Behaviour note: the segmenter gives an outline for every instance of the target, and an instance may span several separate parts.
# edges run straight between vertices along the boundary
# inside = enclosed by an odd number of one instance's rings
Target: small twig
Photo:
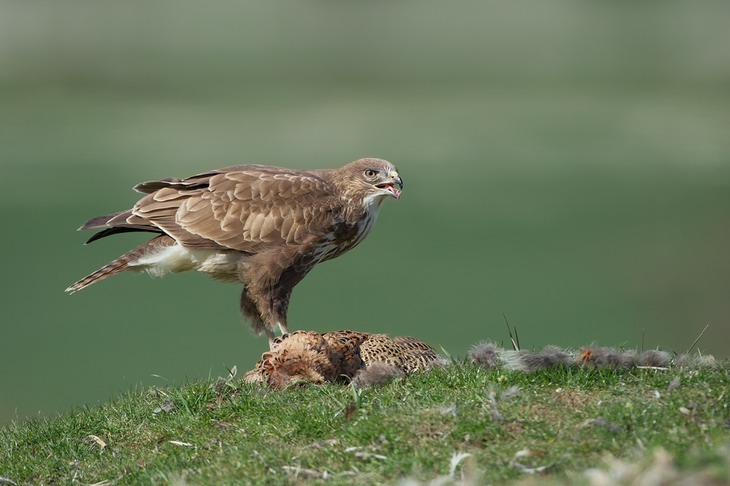
[[[694,347],[702,337],[709,327],[710,324],[708,323],[691,345],[684,354],[689,354]]]
[[[380,460],[388,460],[387,456],[386,456],[379,454],[372,453],[366,452],[355,452],[353,456],[359,459],[371,459],[369,458]]]
[[[291,466],[285,465],[281,467],[286,472],[293,475],[297,480],[300,476],[304,476],[316,479],[329,480],[338,477],[350,477],[358,475],[359,471],[353,466],[352,470],[335,473],[328,472],[326,469],[321,472],[313,469],[304,468],[300,466]]]
[[[173,440],[169,440],[168,442],[173,445],[184,447],[196,448],[194,444],[181,441]]]

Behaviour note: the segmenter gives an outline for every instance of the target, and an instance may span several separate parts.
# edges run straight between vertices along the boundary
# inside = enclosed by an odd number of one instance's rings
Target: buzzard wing
[[[284,244],[294,245],[310,241],[324,234],[331,226],[331,214],[339,200],[332,185],[320,177],[310,172],[249,165],[237,166],[201,174],[184,179],[169,179],[140,184],[135,189],[148,195],[141,199],[127,215],[126,222],[134,225],[159,228],[185,246],[196,248],[225,248],[248,252],[256,252],[268,246]]]

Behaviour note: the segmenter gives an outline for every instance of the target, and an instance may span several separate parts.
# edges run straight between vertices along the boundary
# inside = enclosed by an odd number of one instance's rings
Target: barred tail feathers
[[[87,287],[87,286],[123,271],[127,269],[129,261],[125,254],[107,264],[90,274],[77,281],[64,290],[69,293],[74,293]]]
[[[126,270],[142,257],[161,248],[171,246],[175,244],[175,240],[166,235],[161,235],[149,241],[120,256],[92,273],[86,276],[69,286],[64,292],[74,293],[87,287],[92,284]]]

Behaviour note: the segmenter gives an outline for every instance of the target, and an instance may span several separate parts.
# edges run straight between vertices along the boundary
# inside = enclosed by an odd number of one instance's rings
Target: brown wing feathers
[[[134,209],[121,211],[93,218],[80,227],[79,230],[83,230],[105,228],[87,240],[87,244],[110,235],[127,232],[141,231],[163,233],[162,229],[135,214],[135,210],[139,204],[139,201]],[[139,184],[134,187],[135,191],[147,194],[155,194],[154,201],[166,201],[178,199],[182,196],[194,194],[196,190],[205,189],[208,185],[209,178],[220,172],[213,171],[197,175],[186,179],[168,178],[157,181],[151,181]],[[174,211],[171,218],[162,217],[163,220],[168,219],[174,220]],[[177,207],[173,205],[172,209]]]
[[[88,239],[86,244],[114,234],[139,231],[168,234],[184,246],[195,248],[227,248],[247,252],[260,250],[262,245],[303,243],[304,235],[319,236],[326,228],[317,228],[322,219],[322,214],[317,214],[312,207],[318,205],[323,212],[336,205],[333,189],[324,179],[313,173],[253,165],[246,165],[206,172],[183,179],[170,178],[138,184],[134,189],[146,195],[135,204],[134,208],[90,219],[80,229],[102,229]]]
[[[201,240],[213,241],[222,247],[248,252],[257,250],[266,245],[289,243],[302,243],[305,227],[309,236],[320,236],[324,228],[318,229],[315,215],[309,206],[316,205],[329,206],[334,197],[332,190],[326,182],[315,176],[290,172],[278,172],[256,168],[232,172],[221,172],[212,176],[205,190],[193,191],[177,191],[181,200],[175,200],[164,192],[172,189],[163,189],[144,198],[135,206],[134,213],[148,220],[173,236],[185,246],[201,246]],[[166,201],[160,201],[162,195]]]

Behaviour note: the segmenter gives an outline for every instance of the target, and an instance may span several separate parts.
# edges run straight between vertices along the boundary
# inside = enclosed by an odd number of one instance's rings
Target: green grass
[[[619,458],[637,459],[660,447],[670,452],[681,472],[703,470],[720,483],[730,480],[728,468],[730,364],[709,370],[636,370],[558,369],[535,373],[505,372],[459,363],[447,368],[428,371],[378,387],[360,390],[338,385],[300,387],[277,392],[248,384],[203,381],[176,388],[156,388],[130,392],[105,405],[81,409],[55,417],[10,424],[0,430],[0,477],[19,483],[91,483],[149,484],[183,482],[194,484],[288,483],[320,480],[326,472],[329,484],[393,483],[406,476],[422,481],[449,474],[450,461],[457,452],[471,455],[456,468],[477,476],[480,482],[499,483],[527,476],[513,460],[517,451],[532,451],[517,462],[528,468],[550,465],[544,475],[557,481],[576,481],[585,469],[602,465],[607,453]]]

